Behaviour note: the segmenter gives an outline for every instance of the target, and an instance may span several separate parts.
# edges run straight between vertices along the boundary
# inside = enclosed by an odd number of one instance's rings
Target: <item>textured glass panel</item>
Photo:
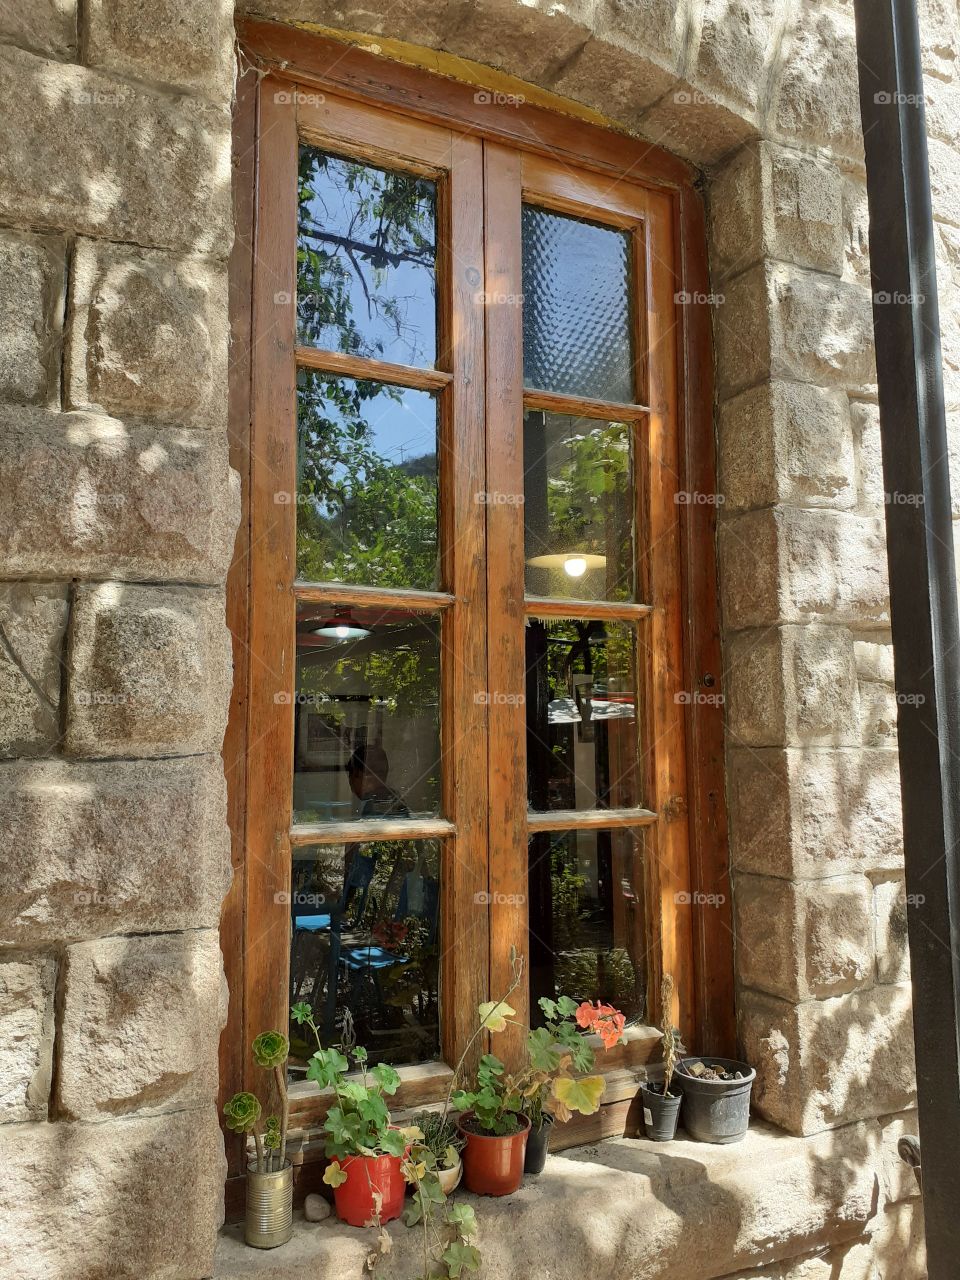
[[[530,595],[588,600],[625,600],[633,597],[633,538],[632,429],[628,424],[575,417],[528,409],[524,416],[524,448],[525,588]]]
[[[629,236],[625,233],[525,204],[522,215],[523,336],[525,385],[553,392],[627,403],[634,402],[629,294],[630,278]]]
[[[385,840],[299,848],[293,851],[291,906],[291,1002],[309,1002],[324,1046],[352,1041],[367,1048],[371,1062],[414,1063],[439,1058],[440,846],[436,841]],[[302,1078],[316,1043],[308,1027],[291,1022],[292,1077]]]
[[[440,779],[439,691],[440,687],[440,623],[434,619],[415,616],[398,609],[335,607],[298,602],[295,731],[294,822],[346,821],[379,817],[434,816],[439,812]],[[361,633],[347,639],[317,633],[319,628]]]
[[[430,180],[327,154],[306,144],[300,150],[298,236],[297,331],[300,344],[418,366],[432,366],[436,359],[436,187]]]
[[[298,445],[297,576],[304,581],[334,581],[375,586],[433,588],[437,582],[437,411],[435,398],[428,393],[301,369],[298,373]]]
[[[645,957],[647,948],[643,886],[643,832],[619,829],[536,833],[529,842],[530,964],[531,1008],[536,1011],[539,998],[566,995],[578,1001],[613,1003],[632,1022],[644,1021],[647,974]]]
[[[640,804],[638,785],[638,716],[636,687],[636,631],[632,625],[614,622],[530,619],[526,629],[526,691],[529,805],[534,812],[635,807]]]

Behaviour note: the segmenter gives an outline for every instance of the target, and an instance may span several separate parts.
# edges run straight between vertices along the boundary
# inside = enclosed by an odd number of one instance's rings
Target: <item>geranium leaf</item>
[[[515,1015],[516,1011],[504,1001],[480,1003],[478,1011],[481,1026],[492,1032],[501,1032],[507,1027],[507,1019]]]
[[[591,1076],[577,1079],[567,1078],[560,1078],[554,1081],[552,1096],[570,1110],[585,1114],[592,1114],[598,1111],[605,1087],[603,1076]]]

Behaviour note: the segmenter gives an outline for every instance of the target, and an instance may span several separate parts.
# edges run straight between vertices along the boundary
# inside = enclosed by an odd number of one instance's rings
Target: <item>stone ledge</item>
[[[859,1124],[808,1139],[794,1138],[758,1122],[741,1143],[724,1147],[679,1140],[666,1148],[641,1140],[618,1138],[549,1158],[543,1176],[528,1180],[516,1195],[497,1199],[462,1196],[477,1209],[485,1280],[578,1280],[584,1275],[602,1275],[607,1280],[651,1280],[670,1273],[686,1280],[707,1280],[861,1237],[877,1208],[879,1143],[877,1125]],[[319,1274],[327,1280],[351,1280],[361,1272],[374,1232],[351,1229],[333,1220],[310,1225],[297,1213],[292,1241],[278,1250],[263,1253],[243,1246],[241,1227],[224,1228],[218,1246],[214,1280],[236,1280],[250,1276],[277,1280]],[[390,1225],[396,1274],[414,1274],[420,1238],[417,1231]]]

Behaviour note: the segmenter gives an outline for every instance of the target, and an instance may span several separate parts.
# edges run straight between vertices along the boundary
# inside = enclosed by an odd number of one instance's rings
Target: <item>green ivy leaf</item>
[[[454,1241],[443,1251],[442,1260],[447,1265],[450,1277],[460,1277],[464,1270],[476,1271],[480,1268],[481,1256],[478,1249],[471,1245],[466,1245],[459,1241]]]

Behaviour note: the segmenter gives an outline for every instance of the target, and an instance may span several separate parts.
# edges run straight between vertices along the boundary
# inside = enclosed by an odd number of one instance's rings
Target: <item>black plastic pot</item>
[[[540,1128],[531,1127],[527,1142],[524,1167],[524,1174],[539,1175],[544,1170],[552,1128],[555,1121],[555,1116],[543,1111]]]
[[[682,1098],[679,1093],[663,1095],[663,1084],[641,1084],[644,1127],[647,1138],[654,1141],[671,1141],[675,1137]]]
[[[741,1140],[748,1129],[752,1086],[756,1073],[754,1069],[742,1062],[721,1058],[706,1057],[683,1059],[678,1065],[673,1078],[683,1094],[684,1126],[689,1136],[696,1140],[717,1144],[728,1144]],[[730,1072],[740,1072],[741,1079],[721,1080],[702,1079],[690,1074],[686,1063],[698,1061],[707,1066],[719,1065]]]

